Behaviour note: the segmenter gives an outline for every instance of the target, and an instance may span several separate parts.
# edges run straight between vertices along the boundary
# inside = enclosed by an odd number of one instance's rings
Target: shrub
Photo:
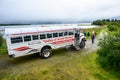
[[[96,20],[95,22],[94,20],[92,24],[95,25],[104,25],[106,23],[104,21],[100,20]]]
[[[0,45],[1,47],[3,43],[3,39],[1,33],[0,35]]]
[[[99,52],[97,52],[99,56],[98,60],[102,66],[107,68],[111,68],[115,70],[120,71],[120,28],[114,35],[110,35],[104,38],[99,44],[100,48],[101,46],[100,50],[97,51]]]
[[[116,31],[117,30],[117,26],[113,25],[108,25],[107,27],[109,31]]]

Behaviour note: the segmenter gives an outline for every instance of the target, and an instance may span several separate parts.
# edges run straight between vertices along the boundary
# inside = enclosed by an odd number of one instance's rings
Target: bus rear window
[[[24,36],[24,42],[31,41],[31,36]]]
[[[12,37],[11,40],[12,45],[14,43],[18,43],[23,42],[23,41],[22,37]]]

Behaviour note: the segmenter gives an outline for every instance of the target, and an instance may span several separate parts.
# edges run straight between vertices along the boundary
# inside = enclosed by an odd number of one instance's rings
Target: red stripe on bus
[[[22,46],[24,47],[21,47],[13,49],[13,50],[22,51],[29,49],[32,49],[26,46]]]
[[[65,40],[52,42],[52,44],[59,44],[69,42],[71,42],[75,39],[67,39],[69,40]]]

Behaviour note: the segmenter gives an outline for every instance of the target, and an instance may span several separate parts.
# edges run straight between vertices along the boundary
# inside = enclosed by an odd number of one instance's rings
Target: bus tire
[[[83,39],[80,44],[80,48],[84,49],[83,48],[85,47],[85,41]]]
[[[52,52],[51,49],[46,49],[48,48],[44,49],[41,51],[41,56],[40,54],[41,58],[46,59],[50,57]]]

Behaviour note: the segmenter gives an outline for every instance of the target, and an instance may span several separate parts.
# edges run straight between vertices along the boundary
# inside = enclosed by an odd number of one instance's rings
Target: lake
[[[61,27],[59,26],[67,26],[72,27],[73,26],[77,26],[82,29],[93,28],[98,27],[100,26],[91,25],[91,23],[76,23],[74,24],[46,24],[32,25],[23,25],[9,26],[0,26],[0,32],[3,36],[3,38],[4,36],[5,38],[4,33],[5,28],[9,28],[18,27],[39,27],[37,26],[46,27],[57,26]]]

